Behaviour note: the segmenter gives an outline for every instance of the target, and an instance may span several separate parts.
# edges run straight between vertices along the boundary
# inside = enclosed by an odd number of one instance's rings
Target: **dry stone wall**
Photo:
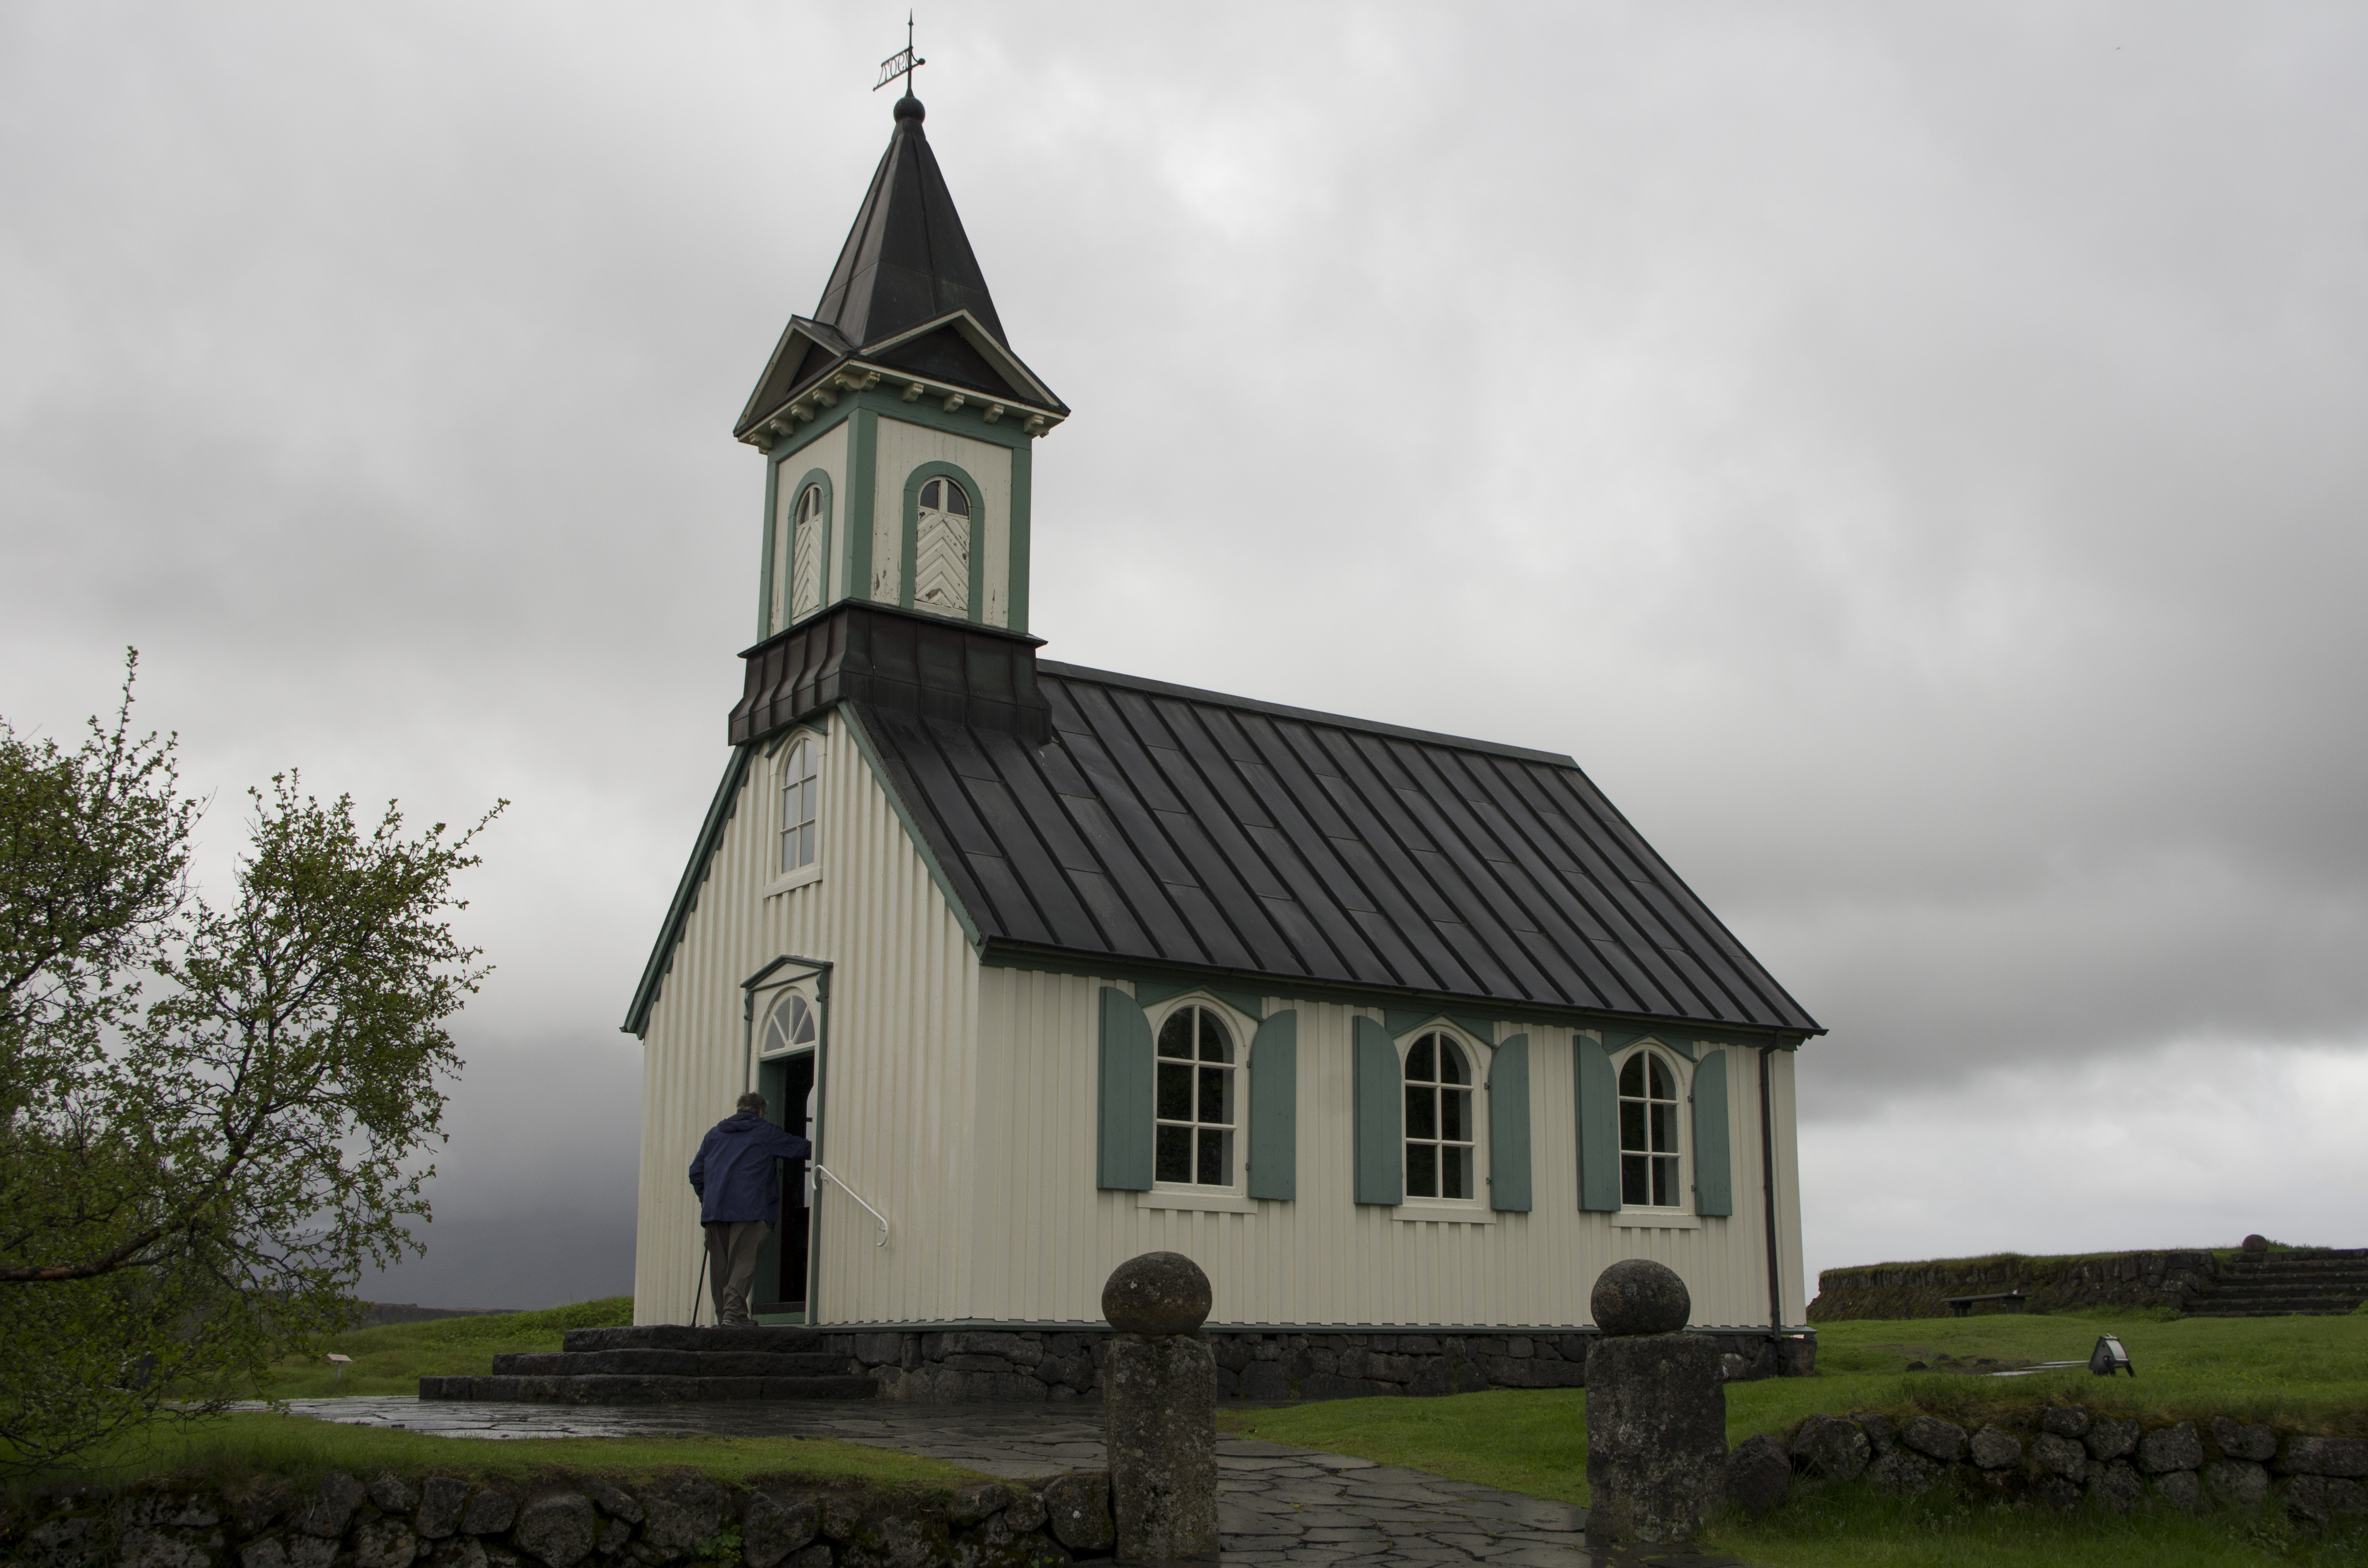
[[[2317,1527],[2368,1514],[2368,1438],[2297,1435],[2223,1416],[2153,1424],[2071,1406],[2050,1406],[2013,1424],[1989,1422],[1969,1428],[1926,1414],[1899,1422],[1879,1413],[1811,1416],[1793,1430],[1783,1449],[1798,1474],[1831,1483],[1859,1483],[1893,1495],[1913,1495],[1949,1487],[1979,1498],[2022,1505],[2066,1507],[2088,1502],[2119,1513],[2151,1506],[2192,1512],[2209,1505],[2257,1507],[2275,1504],[2298,1521]],[[1729,1496],[1758,1512],[1783,1494],[1781,1475],[1770,1494],[1765,1455],[1738,1449],[1729,1461]]]
[[[733,1487],[685,1471],[655,1483],[573,1474],[528,1486],[434,1474],[422,1478],[334,1474],[307,1488],[266,1476],[229,1487],[159,1483],[121,1490],[75,1489],[21,1497],[0,1520],[0,1561],[42,1568],[1022,1568],[1110,1556],[1116,1540],[1106,1472],[1076,1473],[1037,1483],[978,1483],[932,1500],[771,1483]]]
[[[1377,1395],[1435,1395],[1490,1389],[1582,1388],[1593,1333],[1420,1334],[1203,1330],[1215,1358],[1220,1398],[1248,1400],[1323,1399]],[[877,1381],[881,1397],[924,1403],[1063,1400],[1098,1393],[1110,1335],[1105,1332],[952,1330],[940,1332],[859,1334],[845,1337],[857,1367]],[[1811,1337],[1713,1333],[1730,1381],[1812,1373],[1816,1362]]]
[[[2092,1256],[2034,1257],[2001,1256],[1827,1269],[1819,1276],[1819,1293],[1806,1311],[1811,1323],[1864,1319],[1896,1319],[1950,1315],[1947,1298],[2019,1290],[2031,1295],[2026,1310],[2044,1312],[2101,1307],[2188,1310],[2214,1291],[2218,1270],[2215,1256],[2207,1251],[2162,1251]],[[1975,1312],[2004,1309],[1976,1306]]]

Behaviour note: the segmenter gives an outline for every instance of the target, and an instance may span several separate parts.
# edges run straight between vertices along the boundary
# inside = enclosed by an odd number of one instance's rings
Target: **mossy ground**
[[[279,1361],[259,1396],[285,1399],[359,1394],[416,1393],[422,1375],[485,1375],[495,1354],[559,1350],[566,1329],[629,1324],[632,1321],[632,1298],[620,1295],[543,1311],[462,1317],[370,1327],[326,1337],[313,1347]],[[333,1352],[354,1358],[341,1374],[325,1357]]]
[[[1728,1387],[1729,1441],[1786,1429],[1809,1414],[1879,1409],[1901,1416],[1922,1410],[1966,1424],[2060,1402],[2153,1418],[2212,1412],[2323,1433],[2368,1430],[2368,1319],[2169,1320],[2082,1314],[1839,1323],[1820,1328],[1818,1377],[1744,1382]],[[1840,1564],[2249,1564],[2305,1560],[2361,1550],[2358,1534],[2314,1538],[2253,1516],[2216,1515],[2194,1520],[2149,1515],[2123,1522],[2083,1510],[2066,1517],[2003,1510],[1967,1512],[1939,1501],[1893,1502],[1850,1491],[1805,1495],[1759,1525],[1723,1524],[1713,1544],[1770,1568]],[[1224,1429],[1366,1458],[1584,1506],[1584,1391],[1501,1391],[1435,1399],[1377,1398],[1222,1413]],[[2009,1379],[1904,1370],[1909,1359],[2062,1360],[2085,1358],[2099,1333],[2112,1331],[2128,1347],[2140,1378],[2099,1379],[2080,1370]]]

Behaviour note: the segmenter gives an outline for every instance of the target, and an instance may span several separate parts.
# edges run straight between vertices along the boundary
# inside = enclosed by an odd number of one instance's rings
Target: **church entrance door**
[[[758,1316],[805,1316],[811,1220],[812,1186],[807,1161],[780,1162],[780,1221],[760,1252],[752,1312]],[[812,1140],[815,1054],[811,1049],[760,1062],[758,1092],[768,1100],[768,1117],[789,1132]]]

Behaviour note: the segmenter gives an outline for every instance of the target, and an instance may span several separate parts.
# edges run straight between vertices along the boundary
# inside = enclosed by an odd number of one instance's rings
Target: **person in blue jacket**
[[[750,1326],[749,1293],[762,1244],[778,1221],[781,1185],[774,1161],[807,1159],[812,1149],[809,1141],[779,1128],[766,1119],[767,1100],[754,1091],[739,1096],[736,1112],[709,1131],[689,1169],[689,1180],[700,1200],[716,1322],[726,1326]]]

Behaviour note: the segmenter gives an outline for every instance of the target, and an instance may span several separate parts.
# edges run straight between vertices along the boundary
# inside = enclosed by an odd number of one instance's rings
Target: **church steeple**
[[[1030,494],[1033,441],[1066,418],[1069,410],[1013,351],[924,130],[925,108],[909,94],[894,105],[894,129],[812,318],[791,317],[734,431],[769,457],[758,636],[768,639],[850,598],[1017,632],[1027,629]]]
[[[924,131],[925,108],[909,95],[894,104],[895,129],[814,313],[815,320],[833,326],[852,345],[868,346],[958,310],[967,310],[1000,342],[1007,342],[989,292]]]

